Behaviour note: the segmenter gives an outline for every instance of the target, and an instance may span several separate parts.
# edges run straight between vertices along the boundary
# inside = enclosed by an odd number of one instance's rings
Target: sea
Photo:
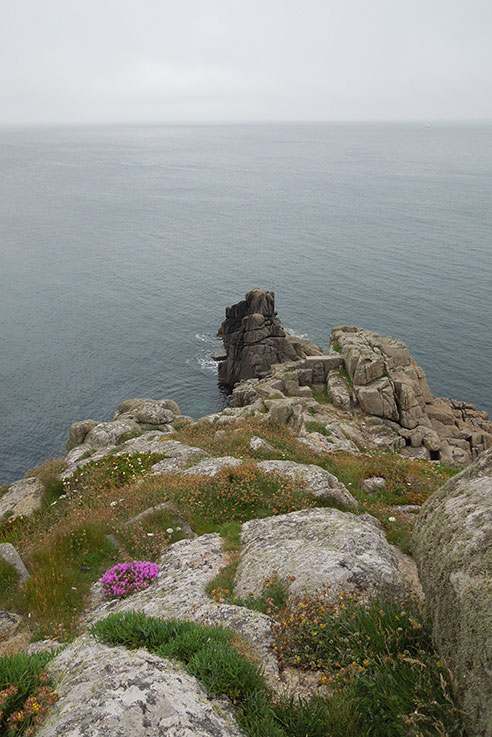
[[[173,398],[184,413],[197,418],[225,407],[226,394],[218,387],[216,365],[209,355],[221,345],[215,338],[226,308],[255,286],[274,291],[280,319],[287,329],[328,347],[331,327],[345,323],[403,339],[426,372],[432,393],[472,402],[481,409],[492,412],[492,126],[447,124],[288,124],[0,128],[0,484],[13,481],[46,458],[62,456],[69,425],[83,419],[110,420],[120,402],[133,397]]]

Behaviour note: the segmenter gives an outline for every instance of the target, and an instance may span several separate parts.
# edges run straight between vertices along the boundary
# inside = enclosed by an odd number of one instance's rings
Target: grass
[[[326,437],[330,437],[331,431],[321,422],[314,421],[310,421],[305,423],[305,428],[309,433],[314,432],[318,432]]]
[[[19,574],[13,566],[8,563],[2,558],[0,558],[0,608],[9,608],[12,604],[13,594],[18,584],[20,578]]]
[[[330,605],[321,597],[296,601],[292,608],[283,612],[275,633],[275,648],[282,664],[319,671],[320,682],[329,684],[333,689],[328,722],[328,733],[334,737],[345,735],[356,737],[392,737],[444,735],[463,735],[460,715],[454,696],[452,679],[433,648],[430,619],[419,602],[411,600],[405,602],[376,600],[365,606],[341,593],[338,605]]]
[[[311,386],[313,397],[318,403],[323,405],[327,404],[331,404],[333,403],[331,394],[330,393],[325,386],[321,389],[314,386]]]
[[[277,578],[276,572],[264,580],[262,593],[258,596],[251,594],[244,599],[233,595],[233,588],[238,559],[221,571],[217,577],[207,586],[207,591],[213,600],[220,603],[224,602],[247,608],[273,617],[286,606],[287,598],[287,588],[284,583]]]
[[[52,684],[44,669],[55,653],[30,655],[16,654],[0,658],[0,733],[9,737],[16,737],[32,735],[39,724],[43,721],[51,706],[58,698],[52,689]]]
[[[161,459],[162,455],[154,453],[133,453],[135,454],[118,456],[112,455],[103,458],[97,461],[93,461],[78,469],[64,484],[64,490],[68,492],[75,490],[78,492],[87,488],[97,485],[100,490],[107,490],[111,488],[118,488],[137,478],[149,470],[151,466]]]
[[[65,468],[66,464],[64,459],[50,459],[41,465],[27,471],[24,475],[25,478],[34,477],[40,482],[44,490],[42,501],[42,505],[46,507],[58,498],[63,492],[63,483],[59,476]]]
[[[78,528],[65,535],[54,538],[49,544],[33,554],[30,561],[32,574],[14,600],[16,607],[22,611],[30,613],[36,628],[38,637],[53,636],[63,640],[73,629],[92,582],[116,561],[116,550],[106,538],[102,527],[94,524],[88,524]]]
[[[352,395],[354,393],[354,389],[352,380],[345,367],[343,366],[339,368],[339,374],[341,378],[343,378],[347,385]]]

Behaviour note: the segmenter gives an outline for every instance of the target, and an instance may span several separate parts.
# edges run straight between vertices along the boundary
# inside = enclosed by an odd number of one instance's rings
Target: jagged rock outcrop
[[[423,506],[417,518],[413,535],[413,548],[426,598],[433,618],[434,636],[440,651],[457,679],[470,736],[479,737],[490,737],[492,733],[492,448],[481,455],[475,463],[449,481],[431,496]]]
[[[282,327],[275,311],[274,292],[255,289],[246,294],[245,299],[226,309],[226,318],[219,329],[218,337],[222,337],[227,358],[219,363],[219,383],[231,387],[241,380],[263,376],[269,370],[272,364],[302,358],[323,353],[319,347],[307,340],[287,334]]]
[[[93,420],[87,420],[75,423],[71,425],[66,443],[66,447],[68,452],[81,445],[85,445],[87,449],[102,448],[117,444],[131,435],[138,435],[148,431],[155,430],[169,432],[173,430],[172,424],[180,414],[179,406],[172,400],[166,399],[156,400],[148,398],[134,398],[121,403],[111,422],[97,422]]]
[[[339,351],[350,381],[353,400],[365,414],[376,416],[397,424],[399,434],[405,439],[406,454],[438,460],[460,466],[467,465],[492,443],[492,424],[488,419],[487,413],[477,411],[473,405],[444,398],[434,398],[428,386],[424,371],[411,356],[406,345],[400,340],[352,327],[343,326],[333,329],[329,343]]]
[[[386,595],[405,596],[405,586],[396,551],[387,541],[378,521],[368,515],[358,515],[333,509],[320,508],[298,511],[283,515],[248,521],[242,527],[241,539],[243,547],[237,573],[234,591],[237,596],[245,597],[251,592],[257,596],[262,593],[264,580],[276,571],[278,578],[287,586],[289,601],[298,596],[323,594],[328,600],[337,601],[341,591],[347,594]]]
[[[300,410],[322,415],[340,428],[344,422],[343,434],[362,448],[383,447],[412,457],[441,461],[446,464],[461,467],[468,465],[484,450],[492,445],[492,425],[486,413],[465,402],[433,397],[423,370],[411,356],[407,347],[402,341],[353,327],[339,326],[331,331],[330,353],[271,365],[269,372],[261,380],[252,378],[241,382],[234,387],[228,401],[231,408],[249,407],[253,411],[269,409],[269,418],[278,423],[291,425],[295,432],[302,434]],[[330,444],[315,437],[302,441],[317,452],[333,452],[342,446],[338,443]],[[326,405],[346,413],[345,419],[334,417]]]

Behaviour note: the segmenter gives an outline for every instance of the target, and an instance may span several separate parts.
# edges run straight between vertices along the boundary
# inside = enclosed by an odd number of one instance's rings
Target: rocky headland
[[[220,736],[355,735],[491,737],[492,733],[492,423],[469,403],[432,396],[424,374],[401,341],[353,327],[334,327],[327,350],[285,332],[276,313],[273,293],[254,290],[228,310],[219,332],[225,351],[217,355],[220,382],[231,389],[226,409],[198,420],[183,416],[173,400],[141,398],[121,402],[112,421],[83,420],[69,428],[66,458],[48,462],[2,490],[0,500],[0,698],[11,709],[0,716],[2,728],[48,737]],[[99,578],[113,564],[150,559],[160,566],[156,581],[126,596],[108,597]],[[26,657],[55,694],[48,710],[32,683],[22,698],[7,689],[16,683],[12,658]]]

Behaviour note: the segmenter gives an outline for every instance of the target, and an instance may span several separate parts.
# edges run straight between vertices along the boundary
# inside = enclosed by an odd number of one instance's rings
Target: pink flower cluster
[[[158,565],[148,561],[132,561],[134,562],[118,564],[106,571],[101,578],[105,599],[123,597],[146,588],[152,582],[158,577],[159,569]]]

